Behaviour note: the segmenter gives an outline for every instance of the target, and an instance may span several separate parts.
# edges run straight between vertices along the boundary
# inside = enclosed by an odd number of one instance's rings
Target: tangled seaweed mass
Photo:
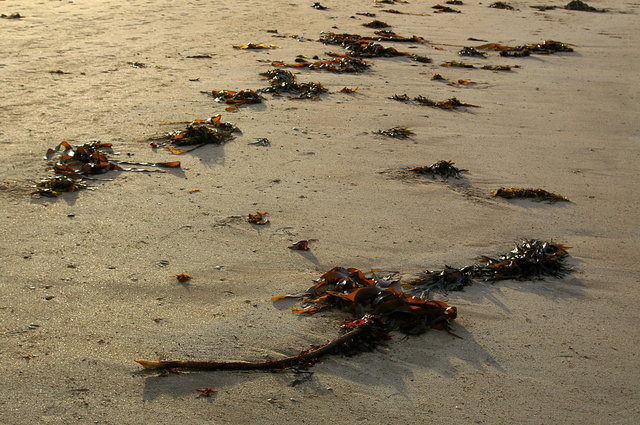
[[[425,271],[416,279],[408,281],[404,284],[411,292],[428,296],[434,290],[444,293],[460,290],[472,283],[474,279],[481,279],[485,281],[496,281],[509,279],[522,280],[529,280],[542,279],[547,276],[560,278],[572,271],[565,263],[569,247],[554,243],[537,240],[524,240],[511,251],[496,258],[486,256],[482,256],[479,263],[459,268],[447,266],[441,271]]]

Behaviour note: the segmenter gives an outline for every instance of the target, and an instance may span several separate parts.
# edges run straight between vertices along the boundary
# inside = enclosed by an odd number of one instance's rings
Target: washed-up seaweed
[[[322,311],[333,309],[347,310],[357,315],[368,313],[380,316],[382,322],[392,329],[396,329],[407,334],[420,334],[431,328],[449,330],[449,323],[457,317],[456,307],[450,306],[443,302],[418,298],[403,292],[379,286],[376,280],[366,278],[363,272],[355,268],[349,268],[335,267],[322,275],[320,280],[308,289],[306,293],[300,296],[288,296],[272,297],[274,301],[286,298],[302,298],[302,308],[291,308],[297,314],[312,314]]]
[[[512,6],[504,2],[496,2],[494,3],[493,3],[488,7],[493,8],[507,10],[516,10]]]
[[[468,170],[455,167],[454,162],[450,160],[441,160],[428,166],[417,167],[409,170],[412,172],[422,175],[426,175],[434,178],[438,176],[444,180],[450,178],[454,178],[458,179],[462,177],[460,173],[464,172],[468,172]]]
[[[237,110],[239,106],[250,104],[257,104],[262,102],[262,98],[259,94],[252,90],[233,91],[231,90],[213,90],[210,94],[216,102],[224,103],[232,105],[224,109],[227,111]]]
[[[557,6],[551,5],[533,5],[529,7],[542,11],[553,10],[557,8]]]
[[[412,100],[416,103],[420,105],[433,107],[437,108],[450,110],[455,109],[459,107],[479,107],[476,105],[463,103],[456,98],[452,98],[442,101],[435,101],[427,98],[421,95],[410,99],[408,95],[405,94],[401,95],[394,95],[390,98],[397,101],[408,102]]]
[[[376,15],[375,13],[365,12],[357,12],[354,14],[367,17],[376,17]]]
[[[222,121],[221,115],[217,114],[210,118],[205,120],[182,121],[166,123],[163,124],[171,124],[188,123],[185,129],[171,132],[159,137],[144,140],[150,142],[151,147],[156,148],[161,147],[167,150],[172,154],[181,154],[186,153],[208,144],[222,144],[233,139],[233,133],[239,131],[237,127],[232,123]],[[195,146],[192,148],[184,149],[185,146]]]
[[[445,81],[446,79],[445,77],[438,73],[434,73],[431,78],[431,80],[441,81]]]
[[[279,67],[285,67],[300,68],[314,70],[322,70],[337,73],[358,73],[367,70],[371,65],[367,62],[359,58],[348,56],[341,57],[336,57],[330,60],[310,62],[304,62],[291,64],[287,64],[283,62],[272,62],[272,66]]]
[[[519,68],[519,65],[486,65],[479,68],[483,70],[498,71],[510,71],[514,68]]]
[[[458,10],[450,7],[437,4],[432,7],[432,9],[435,9],[435,13],[462,13]]]
[[[429,14],[425,13],[418,13],[404,12],[394,9],[385,9],[381,11],[383,12],[393,14],[411,15],[414,16],[430,16]]]
[[[179,273],[175,275],[176,279],[181,283],[185,283],[191,280],[192,279],[192,275],[182,272],[184,273]]]
[[[401,36],[392,31],[388,30],[378,30],[373,32],[377,36],[370,36],[364,37],[368,40],[381,41],[398,42],[402,42],[425,43],[425,38],[414,35],[410,37]]]
[[[263,147],[267,147],[271,146],[271,144],[268,138],[258,138],[253,142],[247,143],[250,145]]]
[[[547,201],[551,203],[560,201],[565,202],[572,202],[568,199],[560,195],[553,193],[541,188],[531,188],[517,187],[511,188],[501,187],[491,192],[491,195],[495,197],[501,197],[507,199],[532,199],[536,201]]]
[[[429,58],[410,53],[408,52],[400,51],[392,47],[385,47],[380,44],[367,40],[361,40],[349,43],[343,43],[343,47],[349,52],[348,56],[352,56],[366,58],[389,57],[397,57],[404,56],[419,62],[428,63],[431,61]]]
[[[595,12],[606,12],[606,9],[598,9],[588,5],[588,4],[579,0],[572,0],[572,1],[565,5],[563,9],[570,10],[580,11]]]
[[[552,54],[558,52],[573,52],[573,48],[569,44],[552,40],[545,40],[541,43],[536,43],[517,46],[508,46],[497,43],[489,43],[477,47],[478,49],[499,51],[502,56],[527,56],[532,53],[539,54]]]
[[[359,90],[359,86],[357,86],[353,88],[348,87],[344,87],[338,91],[341,93],[352,94],[358,92]]]
[[[35,190],[31,194],[43,197],[57,197],[63,192],[74,192],[83,189],[91,188],[75,179],[65,176],[56,176],[42,179],[34,185]]]
[[[478,84],[476,82],[468,80],[458,79],[457,82],[451,82],[447,83],[447,85],[452,86],[460,85],[462,86],[466,86]]]
[[[367,23],[361,24],[364,26],[370,28],[375,28],[377,29],[382,28],[386,28],[391,26],[385,22],[378,20],[374,20],[372,21]]]
[[[21,13],[12,13],[8,15],[4,14],[0,14],[0,18],[5,19],[21,19],[25,17],[20,14]]]
[[[468,68],[472,69],[473,68],[477,68],[472,64],[467,63],[463,62],[453,61],[449,61],[441,64],[441,66],[448,67],[453,67]]]
[[[287,247],[290,249],[295,250],[308,251],[310,250],[309,245],[310,243],[315,242],[318,240],[316,239],[310,239],[306,240],[302,240],[295,243]]]
[[[476,50],[476,48],[472,47],[465,47],[458,52],[459,56],[464,56],[477,57],[486,58],[486,53]]]
[[[523,240],[515,246],[513,250],[496,258],[481,256],[478,263],[460,268],[445,266],[444,270],[434,271],[426,270],[420,274],[418,278],[404,282],[403,286],[413,293],[428,297],[432,291],[438,291],[444,294],[450,291],[458,291],[473,283],[474,279],[480,279],[486,281],[497,281],[510,279],[519,280],[533,280],[542,279],[547,276],[561,278],[572,270],[565,263],[569,247],[550,242],[535,240]]]
[[[206,370],[280,370],[290,368],[299,369],[309,367],[318,362],[323,356],[340,354],[350,356],[361,352],[372,351],[386,342],[390,337],[387,326],[379,316],[367,314],[357,319],[340,323],[340,335],[328,343],[318,346],[313,346],[293,356],[270,360],[248,361],[208,361],[186,360],[150,360],[136,359],[135,361],[145,369],[169,369]]]
[[[311,7],[320,10],[326,10],[329,9],[318,2],[314,2]]]
[[[445,2],[446,4],[455,5],[463,5],[464,3],[460,0],[449,0]]]
[[[248,216],[247,221],[252,224],[259,225],[265,225],[269,223],[270,221],[264,217],[269,214],[266,212],[258,212],[255,214],[248,214]]]
[[[385,130],[379,130],[374,133],[376,134],[383,135],[389,137],[397,138],[402,139],[406,139],[415,134],[414,132],[405,127],[398,126]]]
[[[270,82],[270,87],[264,89],[260,89],[259,92],[272,93],[277,96],[281,92],[285,92],[294,93],[296,96],[289,97],[292,99],[318,99],[320,94],[328,91],[321,83],[310,82],[302,83],[298,83],[295,76],[289,71],[278,69],[273,69],[261,74]]]
[[[236,49],[249,50],[271,49],[277,48],[276,47],[276,46],[271,44],[251,43],[246,43],[248,44],[241,45],[237,45],[231,46]]]

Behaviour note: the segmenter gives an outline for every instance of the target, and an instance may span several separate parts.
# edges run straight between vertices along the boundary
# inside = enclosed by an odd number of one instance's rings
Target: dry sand
[[[1,0],[0,13],[21,12],[23,20],[1,19],[0,198],[3,224],[0,230],[0,422],[4,424],[230,424],[253,423],[349,424],[430,423],[630,424],[638,422],[639,375],[638,159],[640,4],[636,1],[591,0],[591,6],[610,9],[609,14],[531,9],[538,1],[512,1],[515,11],[490,9],[487,2],[465,1],[460,14],[398,15],[384,13],[370,1],[323,1],[325,12],[311,8],[311,1],[93,1]],[[425,268],[470,264],[478,255],[503,253],[520,237],[545,239],[571,246],[573,273],[563,280],[477,284],[447,299],[460,310],[453,327],[463,340],[435,330],[407,340],[396,334],[386,350],[350,358],[332,357],[314,367],[311,379],[296,386],[291,373],[196,373],[162,377],[141,372],[135,358],[256,359],[281,356],[333,338],[341,312],[299,318],[269,297],[306,289],[321,273],[335,266],[399,270],[407,277]],[[459,47],[429,44],[393,45],[434,59],[430,65],[399,59],[374,59],[371,71],[356,75],[300,71],[299,80],[323,82],[332,92],[316,102],[267,97],[266,102],[231,113],[199,91],[265,87],[258,74],[271,68],[269,62],[336,51],[315,41],[321,31],[372,33],[360,25],[371,20],[355,12],[374,12],[400,35],[421,35],[434,44],[479,45],[467,37],[513,45],[552,39],[574,44],[576,53],[520,58],[467,59],[476,64],[520,64],[513,73],[443,68],[442,61],[457,60]],[[138,161],[168,161],[176,157],[135,141],[167,131],[158,123],[208,117],[216,113],[239,126],[243,134],[222,147],[208,146],[180,157],[183,169],[162,174],[123,173],[96,189],[40,200],[29,198],[32,182],[50,173],[41,155],[61,141],[113,141],[116,150]],[[427,165],[446,158],[467,169],[468,191],[459,191],[437,182],[399,180],[386,170]],[[571,198],[572,204],[550,204],[490,199],[485,194],[500,186],[539,186]],[[395,102],[388,96],[405,93],[443,100],[453,96],[481,107],[447,111]],[[374,136],[373,131],[400,125],[410,127],[417,134],[409,141]],[[234,217],[259,211],[270,212],[271,225],[258,228]],[[384,7],[429,14],[434,2],[416,1]],[[469,87],[454,87],[429,79],[433,73],[480,83]],[[277,44],[278,50],[238,51],[230,46],[247,42]],[[308,238],[318,238],[309,254],[287,250],[289,243]],[[196,389],[207,386],[219,390],[214,398],[198,398]],[[190,284],[179,285],[173,276],[181,271],[194,275]],[[269,149],[247,145],[260,136],[271,140]],[[355,95],[336,93],[343,86],[361,87]],[[269,30],[309,39],[276,38]],[[146,68],[133,68],[128,62],[145,62]],[[210,59],[186,58],[206,54]]]

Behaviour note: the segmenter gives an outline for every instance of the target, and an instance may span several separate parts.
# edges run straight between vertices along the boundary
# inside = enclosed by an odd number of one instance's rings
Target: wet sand
[[[0,77],[4,84],[0,113],[0,197],[3,225],[0,229],[0,365],[0,424],[75,423],[126,424],[344,423],[633,424],[639,419],[638,320],[638,112],[638,2],[590,1],[591,6],[610,9],[608,13],[532,9],[533,1],[510,2],[517,10],[497,10],[473,1],[456,7],[462,14],[432,13],[432,3],[420,1],[375,7],[374,1],[322,2],[329,10],[314,10],[309,2],[112,1],[108,2],[0,1],[0,14],[20,13],[24,19],[0,19]],[[271,296],[304,291],[324,272],[335,266],[396,270],[409,278],[422,270],[470,264],[479,256],[505,253],[522,237],[568,244],[573,273],[561,280],[482,282],[445,297],[460,313],[452,328],[463,340],[435,330],[408,339],[396,333],[386,349],[350,358],[331,357],[313,367],[308,380],[292,373],[213,372],[162,376],[141,371],[134,358],[245,359],[276,358],[333,338],[344,311],[299,318],[288,309],[292,302],[272,303]],[[78,144],[96,140],[114,142],[115,158],[141,162],[171,161],[177,157],[138,141],[181,126],[161,126],[163,122],[206,118],[219,113],[243,131],[232,141],[181,155],[182,168],[161,173],[120,173],[95,188],[44,200],[30,197],[33,182],[52,173],[41,156],[63,140]],[[370,71],[353,75],[294,69],[300,81],[322,82],[331,92],[317,101],[266,97],[263,103],[230,112],[200,91],[257,89],[268,85],[258,74],[272,68],[271,61],[293,62],[297,54],[309,57],[343,49],[316,42],[321,31],[373,34],[361,25],[373,19],[385,20],[397,34],[423,36],[428,44],[383,43],[396,49],[430,57],[433,63],[417,63],[405,58],[373,58]],[[573,44],[575,52],[507,59],[491,51],[487,59],[458,57],[459,46],[478,46],[469,37],[511,45],[557,40]],[[469,171],[456,188],[432,179],[403,178],[400,169],[427,165],[447,159]],[[551,204],[490,198],[488,192],[502,186],[541,187],[569,198],[573,202]],[[389,96],[404,94],[442,100],[452,97],[480,107],[449,111],[389,100]],[[480,65],[520,65],[510,72],[441,67],[453,59]],[[373,132],[403,125],[416,133],[409,139],[384,138]],[[269,211],[269,226],[251,226],[243,217],[257,211]],[[230,47],[248,42],[275,44],[274,50],[240,51]],[[308,237],[318,239],[309,252],[291,251],[286,246]],[[468,87],[430,80],[433,74],[478,82]],[[217,388],[214,398],[198,398],[198,387]],[[271,140],[270,148],[248,145],[262,136]],[[194,276],[186,285],[176,282],[176,272]],[[387,8],[428,16],[389,14]],[[344,87],[360,87],[355,94],[338,93]],[[377,13],[371,19],[355,12]]]

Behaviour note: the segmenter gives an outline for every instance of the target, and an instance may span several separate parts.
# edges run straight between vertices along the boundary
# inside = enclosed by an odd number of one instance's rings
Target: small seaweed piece
[[[231,46],[236,49],[249,50],[271,49],[277,48],[276,47],[276,46],[272,44],[250,43],[246,43],[248,44],[241,45],[237,45]]]
[[[379,130],[374,133],[377,134],[395,138],[404,139],[409,138],[416,133],[404,127],[397,126],[386,130]]]
[[[269,223],[270,222],[269,220],[264,218],[269,213],[265,212],[258,212],[255,214],[249,214],[248,217],[247,221],[252,224],[259,225],[265,225]]]
[[[481,67],[481,69],[485,70],[498,71],[511,71],[513,67],[514,68],[518,68],[520,66],[516,65],[486,65]]]
[[[357,12],[354,14],[367,17],[376,17],[376,15],[375,13],[365,12]]]
[[[475,105],[460,102],[457,98],[451,98],[444,101],[434,101],[423,96],[419,95],[412,100],[421,105],[433,107],[450,110],[455,109],[462,106],[465,107],[479,107]]]
[[[318,2],[314,2],[311,7],[316,9],[319,10],[326,10],[329,9]]]
[[[519,48],[519,50],[526,49],[532,53],[545,54],[552,54],[558,52],[574,52],[573,48],[566,43],[561,42],[552,40],[545,40],[541,43],[533,44],[523,46]]]
[[[454,61],[447,61],[449,62],[442,63],[441,66],[448,67],[453,67],[470,68],[474,68],[476,67],[472,64],[462,62]]]
[[[457,53],[461,56],[466,56],[479,57],[486,58],[486,53],[476,50],[476,48],[472,47],[465,47]]]
[[[294,93],[298,96],[291,98],[300,99],[318,99],[318,96],[322,93],[327,92],[327,90],[322,84],[313,82],[301,83],[296,83],[296,77],[289,71],[278,69],[273,69],[271,70],[260,74],[270,81],[270,87],[258,91],[261,92],[269,92],[278,95],[281,91]]]
[[[526,48],[521,49],[523,50],[504,51],[500,51],[500,56],[505,57],[526,57],[531,55],[531,51]]]
[[[417,16],[430,16],[429,14],[425,13],[418,13],[404,12],[394,9],[383,9],[382,12],[393,14],[399,14]]]
[[[434,9],[437,11],[434,13],[462,13],[458,10],[447,6],[444,6],[439,4],[432,6],[432,9]]]
[[[271,146],[269,139],[265,138],[258,138],[256,141],[248,143],[250,145],[265,147],[267,147]]]
[[[496,2],[494,3],[493,3],[488,7],[493,8],[507,10],[516,10],[512,6],[504,2]]]
[[[460,169],[454,166],[454,162],[450,160],[441,160],[428,166],[418,167],[409,170],[418,174],[432,176],[430,177],[434,178],[439,175],[443,180],[445,180],[451,177],[457,179],[461,178],[460,173],[469,171],[465,169]]]
[[[415,279],[403,282],[403,287],[408,287],[411,292],[419,294],[423,297],[429,298],[434,290],[446,295],[450,291],[460,291],[473,283],[474,271],[474,266],[469,266],[459,269],[445,265],[444,270],[436,271],[425,270]]]
[[[399,35],[392,31],[388,30],[377,30],[379,31],[374,31],[375,37],[365,37],[365,39],[379,41],[403,42],[424,43],[425,39],[421,37],[414,35],[411,37],[407,37]]]
[[[168,133],[162,136],[143,140],[151,142],[151,147],[155,148],[162,147],[167,150],[172,154],[183,154],[208,144],[222,144],[233,139],[233,133],[239,131],[237,127],[231,122],[223,122],[219,113],[205,120],[198,119],[190,121],[182,121],[163,123],[164,124],[171,124],[188,123],[185,129]],[[184,146],[196,146],[190,149],[183,149]]]
[[[455,5],[463,5],[464,3],[460,0],[449,0],[445,2],[446,4]]]
[[[211,95],[216,102],[222,102],[233,105],[224,109],[228,111],[237,110],[239,106],[249,104],[257,104],[262,102],[262,98],[259,94],[252,90],[243,90],[239,91],[225,90],[212,90]]]
[[[588,4],[579,0],[573,0],[564,6],[564,9],[569,10],[583,11],[592,12],[606,12],[606,9],[598,9],[588,5]]]
[[[179,273],[175,275],[176,278],[180,283],[184,283],[189,281],[193,278],[192,277],[190,274],[184,273]]]
[[[49,197],[57,197],[62,192],[74,192],[87,187],[75,179],[65,176],[55,176],[48,178],[42,179],[35,184],[35,190],[32,194],[32,196]]]
[[[355,93],[359,91],[359,86],[357,86],[353,88],[347,87],[343,87],[343,88],[339,90],[339,92],[344,93],[350,94]]]
[[[196,389],[199,393],[197,396],[199,398],[208,398],[218,392],[218,390],[214,388],[210,387],[205,387]]]
[[[25,17],[20,14],[21,13],[12,13],[8,15],[4,14],[0,14],[0,18],[5,19],[21,19]]]
[[[394,95],[390,97],[390,99],[398,101],[406,102],[410,101],[410,99],[408,95],[406,94],[401,95],[395,94]]]
[[[491,195],[495,197],[501,197],[507,199],[532,199],[536,201],[547,201],[551,203],[560,201],[567,202],[572,202],[567,198],[547,191],[541,188],[533,188],[515,187],[511,188],[501,187],[491,192]]]
[[[310,239],[306,240],[302,240],[295,243],[287,247],[290,249],[295,250],[308,251],[310,250],[309,245],[309,243],[318,241],[316,240],[318,239]]]
[[[385,22],[378,20],[374,20],[372,21],[367,23],[361,24],[364,26],[370,28],[375,28],[377,29],[382,28],[386,28],[391,26]]]
[[[442,75],[438,73],[434,73],[431,78],[431,80],[439,80],[443,81],[446,80]]]

